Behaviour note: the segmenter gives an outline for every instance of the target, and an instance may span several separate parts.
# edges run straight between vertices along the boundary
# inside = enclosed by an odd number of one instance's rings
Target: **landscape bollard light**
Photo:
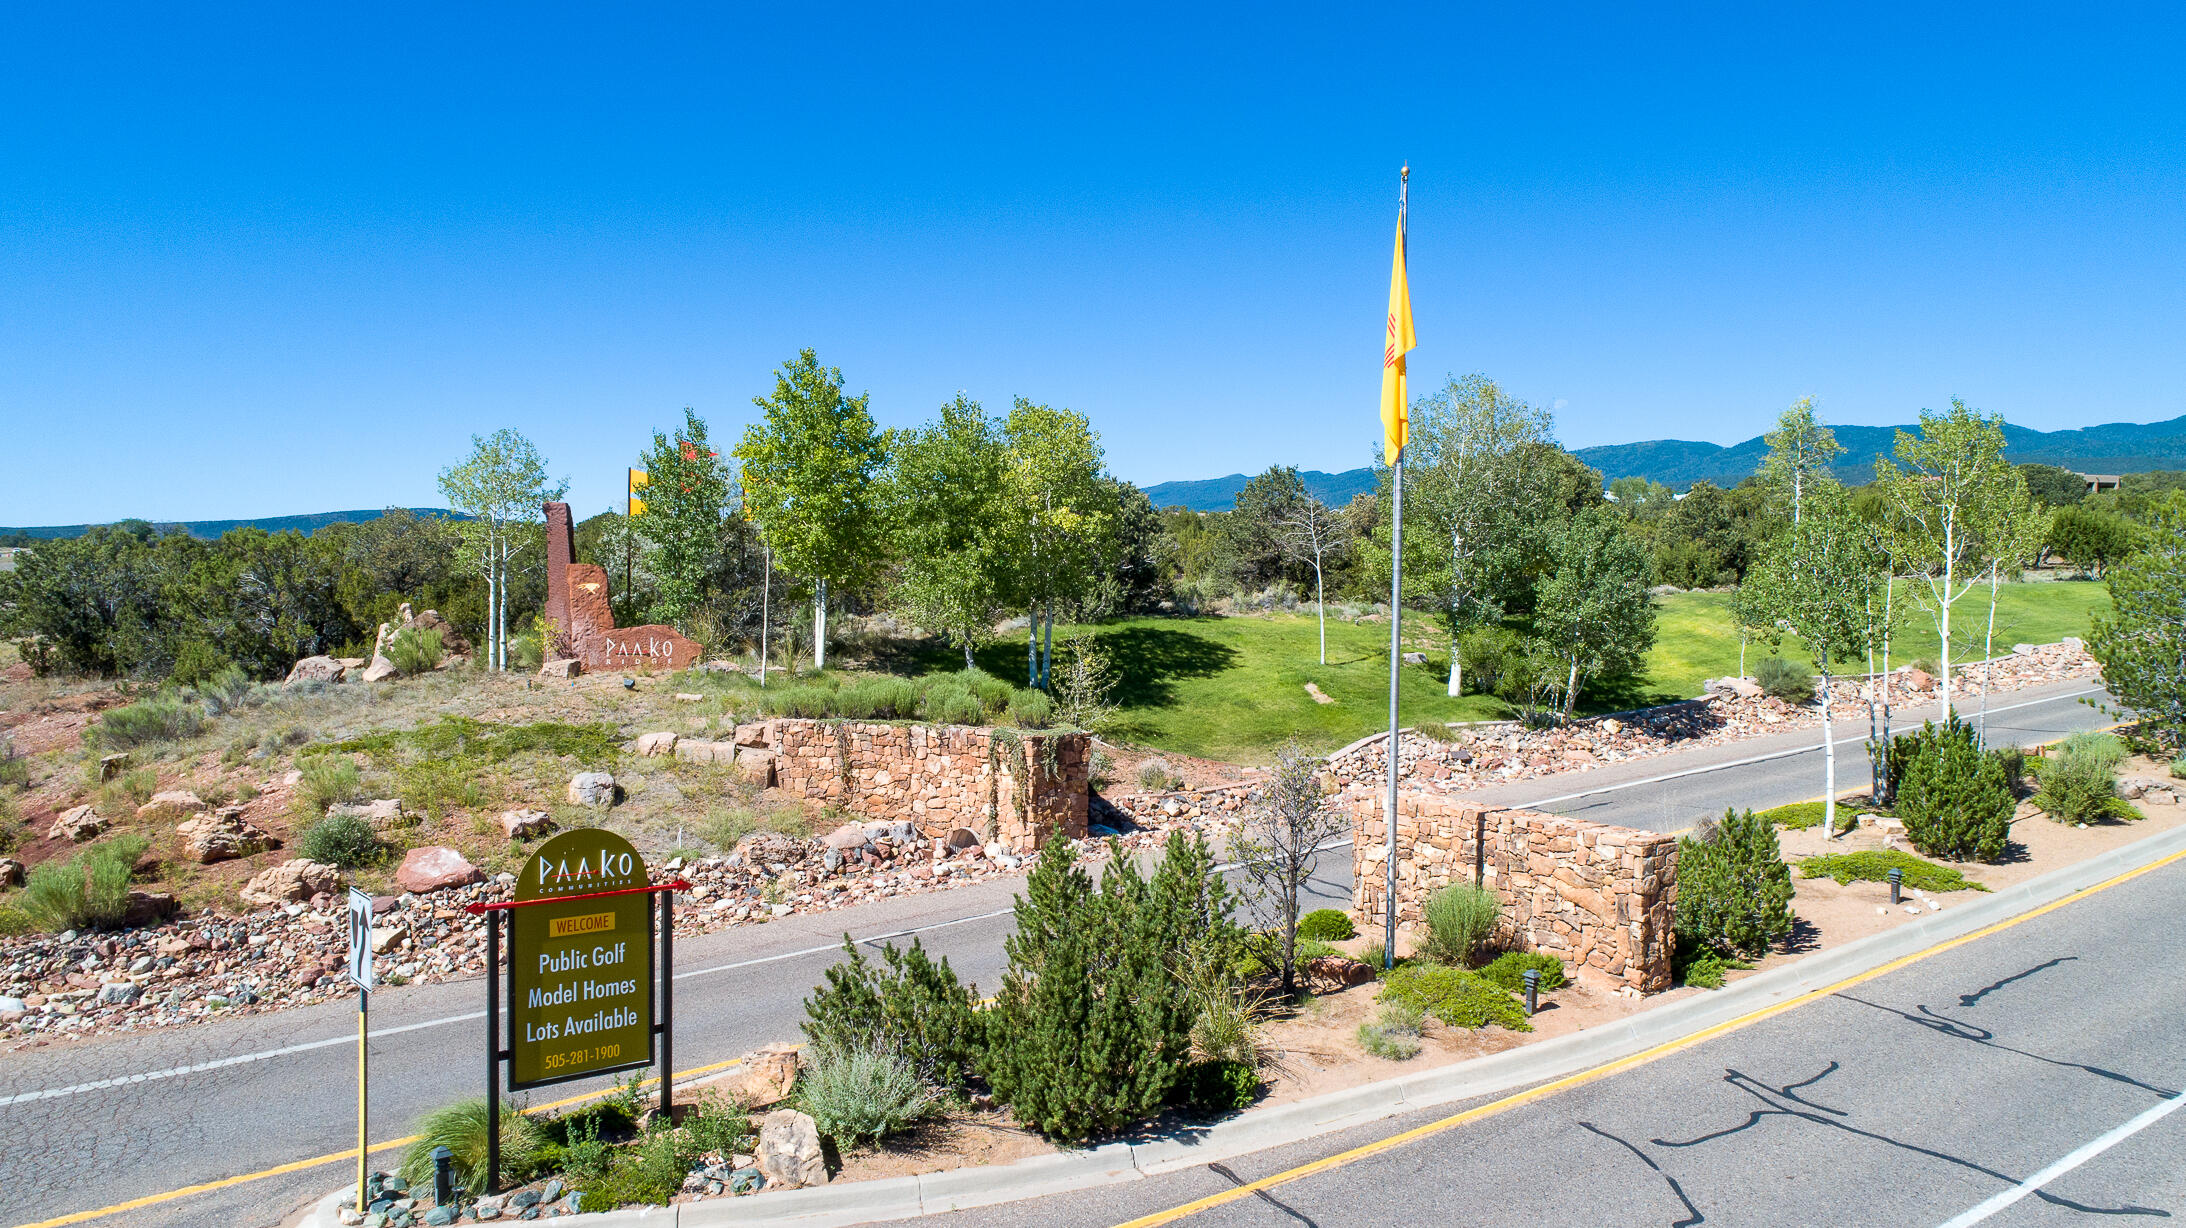
[[[1537,1008],[1537,995],[1541,974],[1538,969],[1526,969],[1523,973],[1525,1009],[1527,1016],[1533,1015]]]
[[[451,1170],[451,1151],[444,1145],[437,1145],[431,1153],[434,1169],[433,1179],[435,1206],[450,1206],[455,1200],[454,1185]]]
[[[1903,871],[1899,868],[1891,868],[1887,875],[1890,888],[1890,901],[1893,906],[1901,904],[1901,889],[1903,877]]]

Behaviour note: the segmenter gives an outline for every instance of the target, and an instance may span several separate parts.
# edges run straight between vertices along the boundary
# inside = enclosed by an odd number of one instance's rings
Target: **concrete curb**
[[[1296,1142],[1397,1115],[1520,1089],[1586,1071],[1716,1027],[2047,905],[2186,849],[2186,825],[2140,840],[1953,908],[1738,981],[1721,991],[1696,996],[1616,1023],[1419,1073],[1243,1114],[1187,1136],[1108,1145],[1002,1165],[653,1208],[561,1217],[552,1222],[575,1228],[664,1228],[668,1225],[791,1225],[813,1228],[903,1219],[1133,1181]],[[320,1202],[302,1228],[338,1228],[335,1193]]]

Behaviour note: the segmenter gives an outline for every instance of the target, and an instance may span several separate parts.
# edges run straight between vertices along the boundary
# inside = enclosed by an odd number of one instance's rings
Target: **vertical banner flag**
[[[1405,223],[1401,210],[1396,236],[1386,317],[1381,392],[1381,415],[1385,430],[1384,464],[1394,464],[1408,437],[1406,354],[1416,346],[1409,300]]]
[[[627,517],[645,513],[647,506],[646,501],[638,496],[638,492],[649,487],[649,471],[633,469],[628,470],[628,487],[626,511]]]

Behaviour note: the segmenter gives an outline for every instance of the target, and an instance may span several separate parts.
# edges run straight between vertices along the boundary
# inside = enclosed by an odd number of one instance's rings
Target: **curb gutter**
[[[1104,1186],[1194,1167],[1407,1113],[1523,1088],[1585,1071],[1699,1033],[2066,898],[2082,890],[2186,850],[2186,827],[2178,827],[1995,892],[1977,900],[1737,981],[1732,985],[1611,1024],[1471,1060],[1240,1115],[1187,1137],[1107,1145],[1007,1164],[657,1207],[558,1217],[552,1223],[577,1228],[705,1228],[712,1225],[790,1225],[817,1228],[908,1218]],[[337,1228],[338,1191],[322,1200],[298,1228]]]

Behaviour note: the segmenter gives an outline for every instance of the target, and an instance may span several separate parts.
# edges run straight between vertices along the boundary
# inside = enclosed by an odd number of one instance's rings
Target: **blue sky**
[[[513,424],[541,444],[585,515],[620,497],[621,467],[687,404],[733,439],[782,358],[812,345],[895,426],[921,421],[960,387],[999,411],[1017,394],[1089,412],[1117,473],[1145,484],[1291,463],[1336,471],[1369,459],[1397,165],[1412,162],[1415,380],[1478,369],[1547,404],[1570,446],[1667,436],[1735,442],[1806,393],[1836,422],[1892,423],[1955,395],[2033,427],[2186,414],[2186,115],[2178,17],[2162,9],[1700,6],[1295,7],[826,7],[781,14],[383,5],[14,7],[0,23],[0,524],[251,516],[438,501],[433,478],[478,433]]]

